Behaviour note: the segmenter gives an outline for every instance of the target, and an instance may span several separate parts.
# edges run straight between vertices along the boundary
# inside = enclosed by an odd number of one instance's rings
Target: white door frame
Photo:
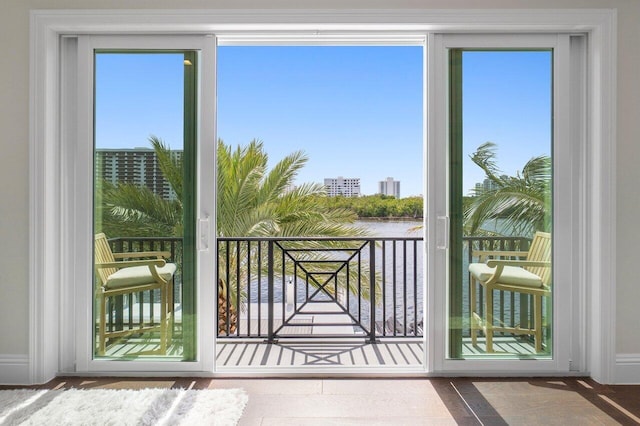
[[[585,305],[590,314],[583,326],[587,331],[587,363],[581,370],[604,384],[612,381],[615,362],[615,238],[616,44],[616,14],[614,10],[420,10],[272,10],[250,11],[229,10],[185,11],[31,11],[30,132],[30,289],[29,310],[30,326],[29,381],[37,384],[76,367],[61,355],[61,347],[66,340],[62,320],[69,306],[63,283],[75,281],[72,253],[73,240],[69,235],[71,224],[65,217],[69,207],[67,194],[69,150],[64,134],[69,131],[61,126],[60,96],[61,36],[82,34],[249,34],[253,32],[275,32],[307,37],[339,38],[343,34],[394,33],[399,38],[405,33],[466,32],[540,33],[580,32],[588,35],[588,126],[586,130],[590,148],[580,160],[588,180],[581,206],[585,208],[585,228],[590,231],[585,241],[584,261],[579,266],[579,275],[584,281],[587,294]],[[430,100],[432,95],[427,87],[429,121],[438,119]],[[427,229],[437,229],[437,217],[427,216]],[[435,324],[435,312],[428,311],[427,323]],[[429,365],[435,367],[433,350],[429,347]],[[199,374],[213,371],[203,365]],[[435,58],[428,52],[427,63]],[[434,330],[434,339],[442,331]],[[428,242],[427,250],[436,249]],[[434,369],[433,374],[447,372]]]

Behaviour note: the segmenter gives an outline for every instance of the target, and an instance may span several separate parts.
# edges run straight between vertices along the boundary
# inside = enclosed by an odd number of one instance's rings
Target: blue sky
[[[97,148],[119,148],[150,147],[148,140],[150,135],[158,136],[167,142],[175,149],[182,149],[183,141],[183,90],[184,54],[96,54],[95,66],[96,92],[95,130],[96,144]]]
[[[423,60],[421,47],[317,47],[253,47],[223,46],[218,49],[218,136],[233,145],[244,144],[255,138],[262,140],[273,163],[295,150],[303,150],[310,159],[299,175],[298,182],[322,182],[325,177],[359,177],[364,195],[377,192],[377,182],[390,176],[401,181],[401,196],[422,195],[422,168]],[[482,143],[489,140],[498,144],[498,164],[505,173],[514,174],[534,155],[549,154],[550,145],[550,54],[546,52],[465,52],[464,57],[464,193],[484,178],[482,172],[466,158]],[[102,148],[125,148],[147,146],[149,135],[157,135],[176,149],[182,149],[182,56],[178,54],[99,54],[96,59],[96,146]]]
[[[299,175],[301,181],[323,182],[324,177],[360,177],[363,194],[375,194],[378,182],[389,176],[401,181],[401,196],[422,194],[422,47],[338,47],[220,47],[218,57],[218,134],[226,143],[243,144],[254,138],[262,139],[271,158],[278,159],[295,150],[303,150],[309,157],[308,165]]]
[[[489,141],[497,144],[497,165],[506,175],[515,175],[533,156],[550,155],[551,147],[551,51],[531,51],[527,52],[463,52],[463,169],[465,194],[472,184],[484,180],[483,172],[468,158],[482,143]]]

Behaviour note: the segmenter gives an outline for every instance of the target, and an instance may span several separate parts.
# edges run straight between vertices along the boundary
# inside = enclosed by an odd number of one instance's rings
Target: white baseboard
[[[617,354],[616,358],[615,379],[615,384],[640,384],[640,354]]]
[[[29,360],[28,355],[10,355],[0,354],[0,385],[26,385],[30,384]],[[640,384],[640,354],[617,354],[616,358],[615,377],[614,384]]]
[[[0,385],[25,385],[30,384],[29,359],[28,355],[8,355],[0,354]]]

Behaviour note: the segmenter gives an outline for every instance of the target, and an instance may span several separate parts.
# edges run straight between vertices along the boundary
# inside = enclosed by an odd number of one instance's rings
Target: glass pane
[[[502,356],[522,358],[551,356],[551,314],[552,292],[551,254],[552,210],[552,51],[457,51],[451,52],[452,139],[451,196],[452,238],[450,305],[450,334],[449,357],[454,358],[489,357]]]
[[[96,52],[95,57],[94,223],[95,235],[95,250],[94,353],[96,357],[120,358],[161,357],[192,361],[195,345],[193,327],[193,214],[193,153],[195,58],[194,52]]]

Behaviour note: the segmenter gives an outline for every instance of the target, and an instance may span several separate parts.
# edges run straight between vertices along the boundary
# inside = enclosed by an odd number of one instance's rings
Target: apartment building
[[[478,195],[484,192],[489,191],[493,191],[499,188],[499,185],[494,181],[490,179],[486,178],[481,182],[476,183],[474,188],[475,194],[476,195]],[[500,177],[504,179],[509,177],[506,175],[501,175]]]
[[[360,178],[345,178],[341,176],[335,178],[324,178],[324,184],[327,189],[327,195],[330,196],[358,197],[361,195],[360,184]]]
[[[393,177],[388,177],[383,181],[379,181],[378,188],[378,193],[384,195],[393,196],[397,199],[401,198],[400,197],[400,181],[393,180]]]
[[[176,194],[164,176],[160,168],[158,159],[154,150],[150,148],[135,148],[131,149],[97,149],[95,161],[95,180],[105,180],[113,184],[124,183],[129,183],[141,186],[145,186],[158,195],[165,199],[170,200],[176,199]],[[174,160],[180,161],[182,157],[182,150],[175,150],[170,152]]]

